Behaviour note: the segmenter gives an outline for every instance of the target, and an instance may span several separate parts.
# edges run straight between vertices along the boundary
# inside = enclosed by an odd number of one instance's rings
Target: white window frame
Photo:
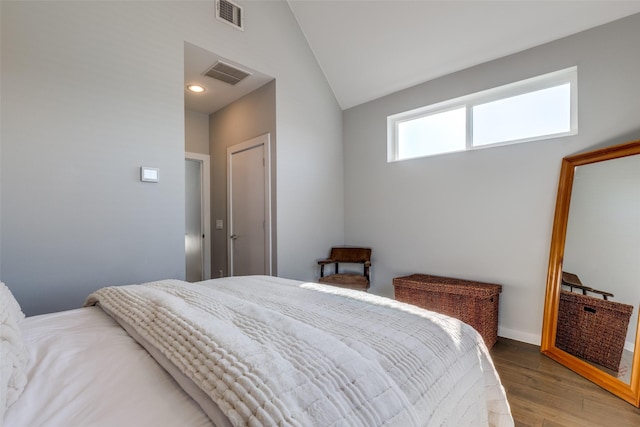
[[[387,162],[393,162],[446,154],[462,151],[451,151],[414,157],[398,158],[399,147],[398,134],[398,128],[401,123],[422,118],[430,115],[442,113],[458,108],[466,108],[466,146],[464,151],[481,149],[527,142],[543,140],[578,134],[577,89],[577,66],[568,68],[464,96],[392,115],[387,117],[387,135],[388,145]],[[570,131],[549,134],[514,140],[505,141],[477,146],[473,145],[473,117],[472,112],[474,106],[529,93],[562,85],[563,84],[570,83]]]

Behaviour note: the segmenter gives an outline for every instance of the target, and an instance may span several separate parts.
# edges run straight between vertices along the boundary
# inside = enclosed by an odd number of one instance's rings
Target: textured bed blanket
[[[234,425],[267,426],[427,426],[509,426],[513,424],[504,392],[482,339],[471,327],[451,318],[384,298],[356,291],[265,276],[252,276],[211,280],[194,284],[172,280],[136,285],[104,288],[89,296],[86,305],[98,304],[130,325],[210,397]]]

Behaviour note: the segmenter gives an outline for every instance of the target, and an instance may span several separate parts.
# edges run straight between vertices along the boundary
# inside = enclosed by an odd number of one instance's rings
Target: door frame
[[[211,279],[211,231],[210,208],[210,156],[204,154],[189,152],[185,152],[185,160],[201,161],[202,165],[201,183],[202,193],[201,197],[202,215],[202,230],[204,235],[203,244],[203,280]]]
[[[233,217],[232,190],[233,186],[232,179],[232,156],[237,153],[263,145],[264,147],[264,190],[265,198],[264,205],[265,259],[265,274],[272,275],[272,231],[271,208],[272,204],[271,185],[271,143],[270,133],[266,133],[259,136],[227,148],[227,211],[228,225],[227,248],[228,272],[229,276],[233,276],[233,245],[231,236],[233,235]]]

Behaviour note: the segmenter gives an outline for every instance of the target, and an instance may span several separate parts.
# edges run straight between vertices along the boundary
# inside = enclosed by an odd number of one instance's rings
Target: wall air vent
[[[238,29],[243,30],[243,20],[242,7],[228,0],[216,0],[216,18]]]
[[[250,73],[228,64],[220,61],[218,61],[215,65],[208,70],[204,75],[227,83],[233,85],[234,85],[251,75]]]

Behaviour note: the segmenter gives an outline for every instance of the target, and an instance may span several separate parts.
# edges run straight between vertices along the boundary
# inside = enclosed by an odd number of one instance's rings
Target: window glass
[[[474,106],[472,111],[473,117],[473,146],[480,146],[568,132],[571,128],[570,111],[571,106],[570,83],[565,84],[553,87]]]
[[[429,115],[398,123],[398,157],[404,159],[430,155],[445,152],[451,152],[465,150],[466,138],[466,108],[459,108],[454,110]]]

